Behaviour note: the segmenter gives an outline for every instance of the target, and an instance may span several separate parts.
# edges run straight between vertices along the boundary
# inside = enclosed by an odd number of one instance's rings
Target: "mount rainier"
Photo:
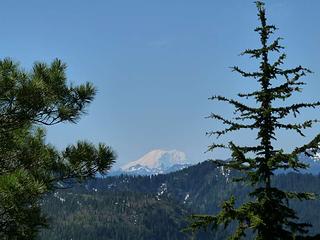
[[[136,161],[130,162],[123,166],[118,170],[111,172],[111,175],[118,175],[122,174],[135,175],[151,175],[164,174],[180,170],[191,165],[192,164],[188,161],[185,153],[177,150],[170,150],[170,151],[158,149],[149,152]]]

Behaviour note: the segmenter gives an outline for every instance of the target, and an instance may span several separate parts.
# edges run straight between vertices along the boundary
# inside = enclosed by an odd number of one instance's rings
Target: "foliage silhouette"
[[[301,66],[289,69],[281,69],[287,55],[281,52],[283,48],[280,43],[281,37],[271,41],[270,36],[278,29],[273,25],[268,25],[266,15],[264,3],[257,0],[258,17],[261,25],[254,30],[260,35],[261,47],[256,49],[247,49],[240,55],[248,55],[253,59],[259,60],[259,69],[254,72],[247,72],[236,66],[231,69],[245,78],[252,78],[258,82],[260,86],[257,91],[237,94],[239,98],[253,98],[258,106],[250,106],[240,101],[222,96],[214,96],[209,99],[228,103],[235,108],[236,117],[231,120],[227,119],[220,115],[213,113],[208,117],[223,122],[227,127],[221,130],[208,132],[208,135],[215,135],[219,137],[225,134],[245,129],[250,130],[257,130],[257,139],[259,143],[254,146],[240,146],[233,142],[226,144],[214,144],[209,147],[209,151],[219,148],[226,148],[232,151],[232,161],[215,161],[222,166],[241,171],[243,176],[234,180],[247,182],[255,188],[250,194],[251,200],[243,204],[239,207],[235,207],[235,196],[223,203],[221,212],[216,215],[193,215],[191,229],[196,230],[202,227],[206,228],[210,226],[214,229],[220,225],[227,226],[232,222],[237,222],[237,227],[230,239],[243,239],[249,231],[253,231],[257,239],[261,240],[284,239],[303,239],[306,235],[311,224],[298,221],[297,213],[289,205],[289,199],[310,200],[315,198],[314,193],[287,191],[282,190],[272,185],[272,177],[276,170],[291,169],[295,170],[304,169],[309,166],[298,159],[299,154],[306,154],[310,157],[316,153],[320,139],[320,134],[306,145],[296,147],[294,151],[287,153],[282,149],[274,149],[274,143],[277,139],[277,129],[292,130],[304,137],[303,130],[312,127],[318,120],[307,120],[301,123],[286,123],[288,115],[297,117],[301,109],[320,107],[320,102],[306,103],[299,103],[283,106],[278,104],[279,100],[287,101],[293,93],[302,91],[301,86],[306,84],[299,79],[312,71]],[[279,54],[276,61],[271,63],[270,58],[275,54]],[[279,78],[284,79],[283,83],[279,84]]]
[[[46,226],[46,219],[41,211],[40,201],[45,194],[59,188],[62,182],[81,181],[93,177],[98,173],[102,174],[110,168],[115,159],[115,154],[111,148],[103,144],[95,145],[81,140],[77,144],[68,146],[64,151],[59,151],[45,141],[45,131],[41,125],[49,126],[66,122],[76,123],[85,111],[88,104],[93,100],[96,90],[89,82],[78,86],[67,86],[66,64],[57,59],[50,64],[40,63],[35,63],[31,71],[25,71],[15,62],[9,59],[0,60],[0,157],[1,161],[0,172],[0,239],[34,239],[40,228]]]

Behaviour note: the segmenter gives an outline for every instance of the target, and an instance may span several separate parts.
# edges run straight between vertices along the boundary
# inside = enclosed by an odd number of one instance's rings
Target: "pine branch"
[[[308,156],[313,157],[317,152],[319,148],[320,138],[320,134],[318,134],[308,143],[300,147],[295,148],[295,149],[292,153],[292,154],[296,154],[303,153],[307,155]]]
[[[269,92],[271,93],[272,97],[272,99],[277,99],[275,98],[284,99],[289,98],[292,94],[292,92],[301,92],[302,89],[299,87],[298,86],[305,85],[305,83],[303,82],[295,82],[289,81],[276,87],[269,88]],[[256,97],[257,99],[261,99],[261,97],[264,97],[264,92],[262,91],[255,91],[251,93],[242,93],[238,94],[239,97],[243,97],[247,98],[252,97]],[[293,87],[293,86],[297,86],[297,87]]]
[[[217,148],[221,148],[228,149],[229,147],[223,144],[218,144],[212,143],[214,144],[209,145],[206,152],[212,151],[216,149]]]
[[[298,158],[298,155],[293,153],[286,154],[281,150],[282,151],[277,151],[274,155],[269,161],[268,164],[272,170],[283,169],[293,169],[294,171],[298,171],[301,169],[305,169],[310,165],[300,162]]]
[[[231,68],[233,72],[237,72],[243,76],[244,77],[251,77],[257,79],[255,78],[260,78],[262,75],[262,73],[258,72],[246,72],[240,69],[239,67],[235,66],[233,67],[231,67]]]
[[[232,121],[225,118],[220,115],[213,113],[212,113],[207,117],[205,118],[210,118],[222,121],[224,125],[225,124],[230,125],[234,125],[238,123]],[[208,134],[210,133],[205,133]]]
[[[262,57],[262,55],[266,52],[273,51],[280,52],[280,48],[281,49],[285,48],[281,46],[280,47],[279,42],[282,38],[278,38],[275,40],[268,46],[257,49],[247,49],[240,54],[241,55],[252,55],[249,57],[257,58],[257,59]],[[269,32],[266,33],[269,34]]]
[[[213,100],[217,99],[218,101],[222,101],[227,102],[232,105],[238,110],[242,112],[244,111],[253,112],[258,112],[259,109],[250,107],[237,101],[233,99],[229,99],[225,97],[217,95],[218,96],[213,96],[208,100]]]
[[[320,106],[320,101],[312,103],[303,103],[295,104],[285,107],[270,108],[273,113],[277,113],[279,115],[278,118],[282,118],[286,116],[291,113],[296,117],[300,112],[299,110],[305,108],[315,108]]]
[[[290,97],[292,94],[292,92],[301,92],[302,89],[299,87],[297,86],[305,85],[305,83],[303,82],[291,82],[289,81],[276,87],[270,88],[269,90],[272,94],[272,98],[275,99],[277,98],[285,100],[285,99]],[[295,86],[297,87],[294,87]]]
[[[299,124],[287,124],[275,123],[275,127],[281,129],[288,129],[296,131],[299,134],[304,137],[306,137],[305,136],[302,131],[302,129],[312,128],[310,127],[312,127],[314,123],[318,123],[320,121],[316,120],[308,120],[304,122]]]
[[[301,201],[304,200],[315,200],[317,196],[317,195],[313,193],[303,192],[286,192],[286,197],[290,199],[297,199]]]
[[[243,129],[249,129],[254,130],[252,129],[257,128],[257,123],[247,125],[243,124],[233,123],[231,124],[229,123],[231,126],[222,130],[214,131],[207,132],[206,134],[210,136],[215,135],[217,135],[217,138],[221,136],[221,135],[225,135],[227,133],[238,130]]]
[[[312,73],[312,71],[308,69],[301,66],[298,66],[298,67],[290,69],[284,70],[282,70],[278,69],[277,74],[283,75],[287,75],[287,76],[291,74],[297,75],[295,74],[302,74],[301,76],[307,75],[305,74],[308,73]]]
[[[272,66],[272,69],[277,69],[277,67],[283,64],[285,59],[286,59],[286,54],[284,53],[282,53],[274,63]]]
[[[239,93],[238,95],[239,97],[243,97],[249,99],[247,98],[257,96],[261,94],[261,91],[254,91],[256,92],[248,93]]]

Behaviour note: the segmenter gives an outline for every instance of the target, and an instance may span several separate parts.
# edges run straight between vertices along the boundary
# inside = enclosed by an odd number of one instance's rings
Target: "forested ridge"
[[[249,187],[242,184],[232,182],[232,178],[238,176],[238,173],[219,167],[212,162],[207,161],[177,172],[165,175],[150,176],[123,176],[92,180],[83,185],[78,185],[73,188],[57,191],[43,200],[43,209],[50,218],[50,228],[41,232],[40,239],[160,239],[226,239],[231,227],[225,230],[221,228],[216,232],[200,232],[193,236],[191,233],[184,233],[180,231],[189,225],[188,218],[193,213],[217,213],[222,202],[233,194],[239,199],[238,204],[248,199]],[[289,190],[314,192],[320,195],[320,175],[289,173],[274,176],[274,184],[283,189]],[[316,229],[320,229],[320,222],[317,214],[320,210],[320,201],[311,201],[299,202],[295,201],[290,204],[298,213],[302,220],[314,224],[310,233],[316,233]]]

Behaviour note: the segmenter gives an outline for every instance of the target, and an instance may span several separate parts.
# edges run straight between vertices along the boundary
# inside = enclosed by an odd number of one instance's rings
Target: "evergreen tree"
[[[0,170],[0,239],[34,239],[40,227],[46,226],[45,216],[41,213],[40,200],[45,194],[61,186],[63,182],[80,181],[94,176],[98,173],[103,173],[110,168],[115,159],[115,155],[111,148],[103,144],[97,146],[81,140],[75,145],[68,146],[64,151],[59,151],[45,141],[45,132],[42,125],[48,126],[65,122],[75,123],[85,111],[86,107],[93,99],[96,91],[94,87],[89,83],[77,86],[67,86],[66,65],[59,60],[54,60],[50,65],[43,63],[35,63],[32,70],[28,72],[20,68],[18,64],[9,59],[0,60],[0,157],[1,161]]]
[[[193,230],[204,227],[210,227],[216,228],[220,225],[228,226],[232,222],[237,222],[237,227],[230,239],[242,239],[249,231],[253,231],[257,239],[261,240],[284,239],[304,239],[308,231],[309,224],[299,222],[295,211],[291,209],[288,203],[290,199],[309,200],[315,197],[312,193],[283,191],[272,184],[272,177],[275,170],[284,169],[292,169],[297,171],[307,168],[307,165],[299,161],[298,156],[302,153],[309,155],[315,154],[320,138],[318,134],[311,142],[301,147],[296,147],[293,152],[287,153],[283,150],[274,148],[274,143],[277,139],[276,131],[280,129],[296,131],[299,135],[304,136],[303,130],[312,127],[318,120],[308,120],[301,123],[286,123],[286,117],[292,115],[296,118],[302,108],[314,108],[320,106],[320,102],[308,103],[299,103],[283,106],[279,105],[279,100],[285,101],[291,97],[293,93],[301,91],[301,86],[306,84],[299,79],[311,71],[301,66],[290,69],[282,69],[281,66],[286,58],[285,54],[280,51],[284,48],[279,44],[280,38],[271,41],[270,38],[276,29],[275,25],[268,25],[263,1],[256,1],[258,15],[261,25],[254,30],[259,34],[261,47],[257,49],[247,49],[242,54],[259,60],[259,70],[255,72],[246,72],[237,67],[233,67],[233,71],[238,72],[242,77],[256,79],[261,87],[255,92],[237,94],[241,98],[253,98],[259,105],[255,107],[249,106],[237,100],[227,98],[223,96],[214,96],[210,99],[228,103],[234,107],[236,116],[232,121],[214,113],[209,117],[223,122],[227,126],[224,130],[210,132],[207,134],[219,136],[242,129],[257,130],[257,146],[242,146],[232,142],[228,144],[214,144],[209,147],[210,152],[216,148],[226,148],[232,151],[232,160],[216,162],[225,167],[241,171],[244,176],[236,180],[249,183],[255,188],[250,194],[251,200],[236,208],[234,197],[223,203],[221,211],[216,215],[194,215],[191,226]],[[271,63],[270,59],[273,54],[279,54],[276,61]],[[282,84],[277,83],[279,78],[284,80]]]

